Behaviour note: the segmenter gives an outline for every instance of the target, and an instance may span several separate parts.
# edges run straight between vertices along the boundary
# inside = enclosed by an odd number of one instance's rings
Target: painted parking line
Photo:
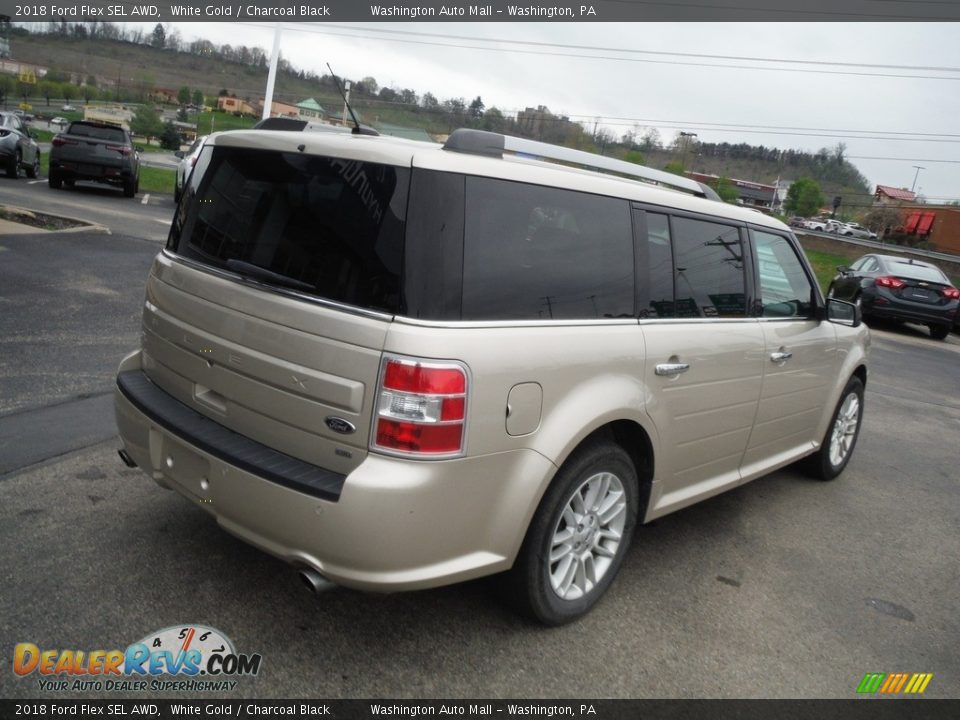
[[[142,197],[141,204],[144,205],[148,204],[150,196],[149,192]]]
[[[35,184],[47,182],[46,180],[39,179],[37,180],[32,180],[27,182],[28,185],[33,185]]]
[[[154,222],[155,222],[166,225],[170,225],[172,222],[172,220],[166,220],[157,218],[153,218]]]

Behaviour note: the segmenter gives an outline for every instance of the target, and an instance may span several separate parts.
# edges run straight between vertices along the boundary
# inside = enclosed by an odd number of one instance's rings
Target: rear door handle
[[[771,353],[770,357],[771,361],[775,363],[784,362],[792,358],[792,352],[786,351],[780,351]]]
[[[657,364],[655,368],[655,374],[658,376],[676,376],[689,370],[690,366],[688,363],[683,363],[677,362],[675,363],[665,363]]]

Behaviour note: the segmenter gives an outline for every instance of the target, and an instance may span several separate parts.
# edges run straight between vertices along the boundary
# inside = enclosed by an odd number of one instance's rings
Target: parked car
[[[565,623],[587,612],[610,586],[627,552],[635,527],[799,460],[824,481],[835,478],[849,462],[861,424],[869,337],[853,304],[822,297],[812,270],[788,226],[771,217],[712,199],[708,189],[688,178],[568,148],[476,130],[456,130],[442,146],[366,134],[245,130],[209,136],[177,207],[167,245],[156,258],[147,282],[140,348],[123,359],[117,375],[116,410],[124,460],[205,509],[233,534],[292,563],[312,589],[338,584],[377,592],[424,589],[505,571],[516,605],[545,624]]]
[[[70,187],[77,181],[92,181],[122,187],[125,197],[133,197],[138,192],[140,160],[138,150],[133,144],[129,132],[118,126],[89,121],[73,121],[62,134],[55,135],[52,142],[48,183],[51,188],[58,189],[65,183]]]
[[[791,227],[803,228],[806,227],[806,219],[798,216],[793,216],[788,219],[788,225]]]
[[[877,239],[877,234],[867,228],[862,226],[855,222],[847,222],[845,228],[841,228],[840,234],[865,239]]]
[[[0,162],[8,178],[18,178],[21,169],[25,171],[28,178],[37,178],[40,171],[41,151],[32,134],[23,121],[15,112],[0,112]]]
[[[61,109],[65,112],[72,112],[76,110],[77,109],[73,106],[69,104],[64,104]]]
[[[69,124],[70,121],[65,118],[57,116],[51,119],[49,122],[50,125],[56,125],[61,126]]]
[[[824,231],[826,226],[826,221],[822,220],[818,218],[812,218],[804,222],[804,226],[806,229],[818,231]]]
[[[945,339],[957,319],[960,292],[940,269],[931,263],[894,256],[870,254],[860,258],[849,267],[839,266],[828,291],[828,296],[853,302],[861,306],[863,316],[927,324],[933,339]]]
[[[201,151],[207,136],[199,136],[191,145],[187,151],[178,151],[173,154],[181,160],[178,164],[175,177],[174,200],[179,201],[184,186],[188,178],[193,167],[196,163]]]

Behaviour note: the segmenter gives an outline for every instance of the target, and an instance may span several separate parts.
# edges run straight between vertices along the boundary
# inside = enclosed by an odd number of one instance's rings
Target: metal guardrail
[[[877,240],[871,240],[839,235],[835,233],[798,228],[794,228],[795,234],[801,234],[832,239],[842,242],[867,247],[872,249],[889,250],[894,250],[900,253],[916,255],[922,257],[960,264],[960,255],[930,251],[892,243],[887,243]]]

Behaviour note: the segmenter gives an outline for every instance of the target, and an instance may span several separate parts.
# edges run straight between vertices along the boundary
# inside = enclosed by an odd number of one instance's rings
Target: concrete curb
[[[85,219],[54,213],[3,203],[0,207],[15,211],[20,211],[33,214],[39,214],[64,220],[79,223],[77,227],[65,228],[58,230],[50,230],[39,228],[12,220],[0,219],[0,234],[12,234],[17,231],[23,234],[37,232],[85,232],[96,231],[111,234],[109,228],[100,224]]]

